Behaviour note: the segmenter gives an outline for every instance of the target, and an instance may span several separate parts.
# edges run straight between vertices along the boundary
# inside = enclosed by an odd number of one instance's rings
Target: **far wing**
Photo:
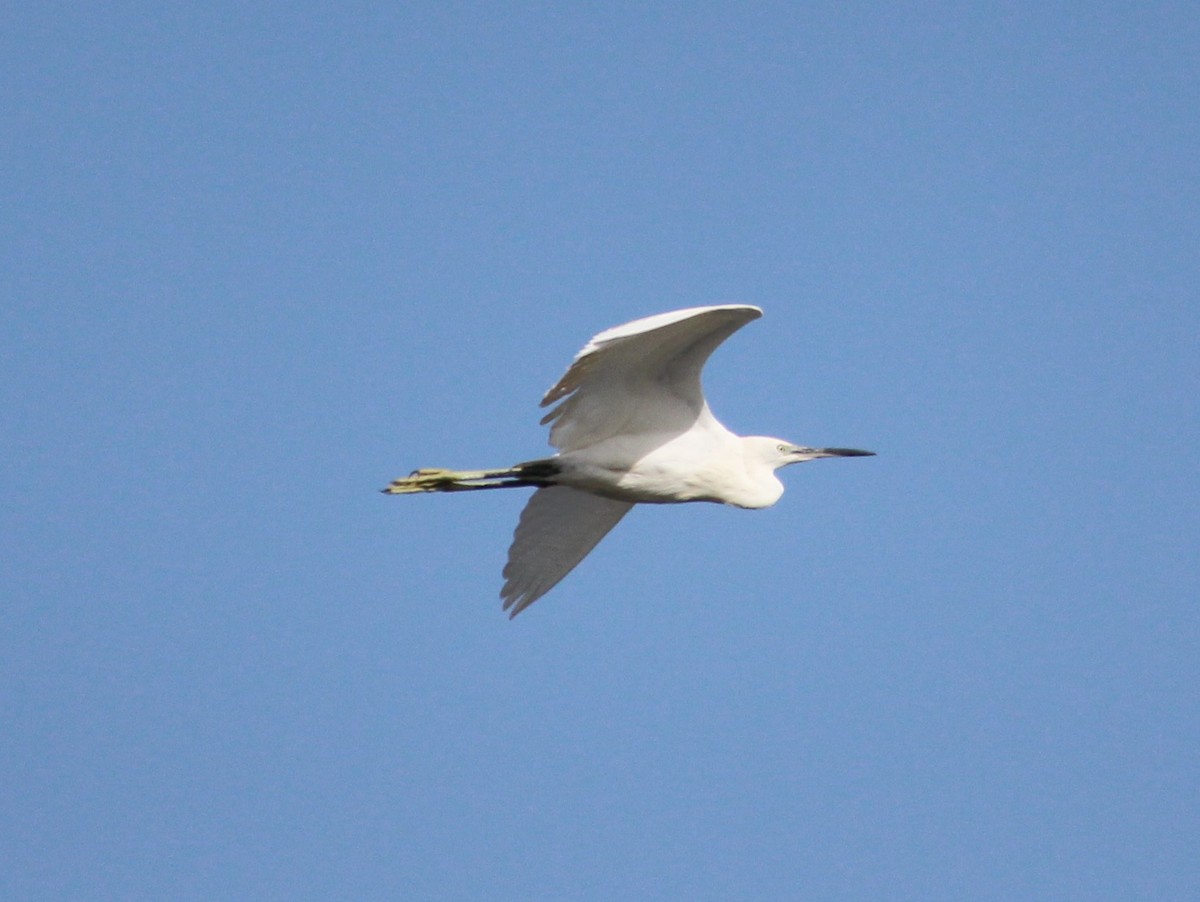
[[[563,451],[579,450],[618,434],[676,434],[686,431],[707,409],[700,381],[701,370],[714,349],[740,327],[762,315],[761,310],[750,305],[728,305],[685,309],[644,318],[598,333],[576,356],[570,368],[542,400],[542,407],[562,401],[541,420],[552,424],[549,443]]]
[[[532,495],[521,515],[503,574],[506,580],[500,594],[504,601],[503,608],[514,617],[561,581],[619,521],[633,505],[600,497],[562,486],[540,488]]]

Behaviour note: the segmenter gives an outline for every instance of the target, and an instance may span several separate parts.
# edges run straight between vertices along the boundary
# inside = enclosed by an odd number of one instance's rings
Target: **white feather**
[[[503,573],[506,581],[500,593],[507,611],[514,616],[547,592],[566,576],[619,521],[633,507],[632,503],[612,500],[567,487],[554,486],[537,490],[531,497],[521,514]]]
[[[549,443],[563,452],[580,450],[618,435],[670,435],[685,432],[701,417],[711,417],[702,390],[700,372],[714,349],[742,326],[762,315],[761,309],[744,304],[682,309],[641,319],[596,334],[576,356],[570,368],[541,401],[542,407],[562,401],[541,420],[543,424],[552,423]]]

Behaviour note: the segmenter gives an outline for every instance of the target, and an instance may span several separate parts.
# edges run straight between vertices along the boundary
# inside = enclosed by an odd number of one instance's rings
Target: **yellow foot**
[[[391,494],[404,494],[409,493],[459,491],[500,487],[515,484],[512,479],[513,473],[507,470],[491,471],[459,471],[437,468],[426,468],[413,471],[409,476],[394,480],[383,492]]]
[[[394,480],[382,491],[386,493],[397,494],[427,492],[437,491],[448,483],[453,481],[457,474],[452,470],[436,468],[426,468],[413,471],[408,477],[404,477]]]

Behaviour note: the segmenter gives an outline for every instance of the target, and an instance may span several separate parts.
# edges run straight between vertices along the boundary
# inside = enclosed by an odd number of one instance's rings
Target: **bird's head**
[[[767,463],[776,469],[787,465],[821,458],[840,457],[874,456],[874,452],[847,448],[817,448],[798,445],[779,439],[763,437],[757,444]]]

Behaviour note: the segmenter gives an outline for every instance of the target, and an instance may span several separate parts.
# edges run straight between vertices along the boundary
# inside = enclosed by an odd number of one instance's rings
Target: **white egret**
[[[565,374],[540,402],[543,407],[560,402],[540,422],[551,425],[549,442],[559,453],[499,470],[465,471],[423,468],[392,482],[383,492],[394,494],[461,491],[531,486],[537,488],[521,514],[504,570],[503,607],[513,617],[551,589],[575,567],[636,503],[719,502],[747,509],[773,506],[784,490],[774,471],[789,464],[827,457],[871,456],[873,452],[842,448],[813,448],[770,437],[735,435],[714,418],[702,393],[700,371],[714,349],[737,330],[763,313],[749,304],[688,308],[644,318],[597,333],[577,355]]]

